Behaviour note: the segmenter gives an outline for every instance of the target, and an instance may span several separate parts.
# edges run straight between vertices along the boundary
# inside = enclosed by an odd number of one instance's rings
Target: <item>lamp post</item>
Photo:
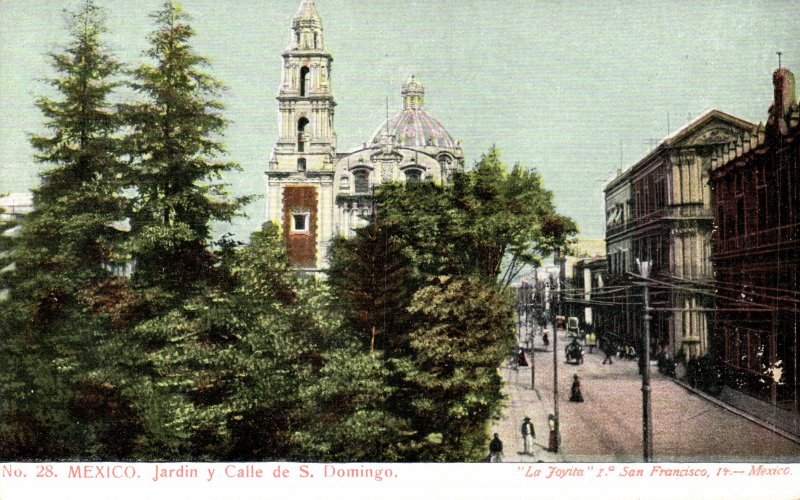
[[[644,462],[652,462],[653,453],[652,448],[653,437],[650,377],[650,330],[649,291],[647,279],[648,280],[651,268],[651,262],[637,260],[637,264],[639,265],[640,275],[643,279],[641,284],[643,289],[643,344],[642,357],[643,361],[642,378],[643,420],[643,456]]]
[[[529,321],[529,309],[531,305],[531,288],[529,284],[526,284],[526,297],[525,301],[526,317],[526,324],[525,328],[527,343],[530,349],[531,377],[531,390],[535,390],[535,359],[534,338]]]
[[[559,299],[558,294],[560,294],[560,279],[556,277],[558,289],[557,292],[553,294],[553,287],[551,286],[550,291],[551,299],[550,304],[550,308],[553,330],[553,398],[554,410],[550,424],[551,432],[551,438],[549,444],[548,451],[557,453],[560,442],[559,418],[558,377],[558,369],[557,352],[558,354],[556,303]],[[558,254],[557,249],[554,253],[554,263],[557,258]]]

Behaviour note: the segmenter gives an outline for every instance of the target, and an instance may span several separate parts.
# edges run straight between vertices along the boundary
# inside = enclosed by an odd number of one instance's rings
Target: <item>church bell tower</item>
[[[332,221],[334,164],[336,155],[336,136],[334,130],[334,102],[331,83],[331,68],[333,57],[326,49],[321,18],[313,0],[303,0],[292,20],[290,44],[283,53],[283,73],[278,95],[279,121],[279,136],[271,157],[267,174],[267,219],[280,225],[287,241],[289,257],[294,266],[316,271],[325,265],[327,246],[333,234]]]

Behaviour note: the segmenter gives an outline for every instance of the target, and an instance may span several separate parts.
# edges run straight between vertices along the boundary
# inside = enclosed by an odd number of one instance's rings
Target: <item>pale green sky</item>
[[[782,49],[784,65],[800,70],[800,14],[794,1],[606,1],[576,2],[444,0],[316,0],[325,28],[327,45],[335,57],[332,77],[337,104],[336,127],[341,151],[366,141],[385,116],[385,97],[388,93],[392,112],[400,107],[399,85],[413,72],[426,86],[426,109],[438,117],[455,137],[461,139],[470,165],[494,143],[509,164],[519,161],[539,169],[556,198],[560,211],[575,218],[585,236],[603,237],[603,186],[621,164],[628,166],[647,153],[652,142],[699,113],[711,106],[752,121],[763,121],[772,96],[771,74],[777,65],[776,51]],[[277,91],[281,70],[281,52],[288,42],[290,21],[300,0],[186,0],[181,3],[195,19],[197,51],[214,59],[212,72],[229,86],[225,99],[232,124],[225,135],[231,158],[241,163],[244,170],[227,178],[236,194],[262,194],[267,160],[277,136]],[[0,192],[26,190],[38,182],[26,134],[42,131],[40,114],[33,104],[33,95],[48,90],[38,79],[53,75],[45,55],[67,39],[61,10],[78,2],[58,0],[0,0]],[[132,64],[139,63],[151,25],[148,16],[162,0],[97,0],[109,10],[109,42],[120,58]],[[264,221],[263,198],[247,208],[251,220],[238,222],[237,233],[243,238]]]

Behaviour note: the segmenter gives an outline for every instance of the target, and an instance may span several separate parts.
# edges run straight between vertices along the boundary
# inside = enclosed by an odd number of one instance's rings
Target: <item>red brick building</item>
[[[743,134],[739,139],[718,149],[713,158],[710,180],[715,228],[713,241],[716,296],[714,330],[712,345],[714,354],[726,369],[729,384],[783,408],[798,411],[797,356],[800,294],[798,290],[798,262],[800,258],[800,199],[798,171],[800,136],[800,111],[796,100],[794,75],[786,68],[779,68],[773,75],[774,97],[766,126],[760,125],[756,132]]]

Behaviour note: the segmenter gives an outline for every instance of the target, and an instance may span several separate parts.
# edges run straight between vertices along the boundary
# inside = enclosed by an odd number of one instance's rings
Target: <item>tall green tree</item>
[[[496,369],[514,345],[511,300],[495,286],[474,278],[438,277],[416,293],[409,310],[415,317],[416,328],[411,332],[411,351],[407,363],[404,395],[406,415],[411,415],[417,432],[431,443],[421,451],[420,459],[438,461],[469,461],[481,459],[485,452],[486,425],[490,418],[500,411],[502,381]],[[433,436],[439,436],[437,440],[429,439]]]
[[[540,266],[542,258],[557,250],[565,253],[571,239],[577,232],[577,227],[571,219],[557,214],[552,192],[544,188],[540,175],[534,170],[527,170],[517,163],[511,170],[501,159],[499,149],[493,146],[476,164],[472,171],[455,175],[453,187],[453,202],[468,223],[462,226],[459,247],[467,268],[476,270],[483,277],[496,280],[503,286],[508,286],[526,265]]]
[[[124,230],[125,198],[121,195],[124,164],[121,160],[120,124],[112,98],[119,83],[120,64],[101,41],[105,32],[104,13],[92,0],[85,0],[75,12],[67,13],[70,39],[63,52],[51,54],[51,62],[57,76],[46,80],[54,90],[53,95],[38,97],[36,103],[43,114],[47,133],[31,136],[37,162],[46,165],[34,195],[35,210],[25,218],[21,235],[14,245],[13,258],[16,269],[10,276],[11,301],[3,306],[3,360],[10,365],[2,374],[13,379],[0,382],[2,400],[7,402],[2,420],[6,426],[0,447],[13,458],[112,458],[124,456],[135,438],[137,421],[129,401],[115,383],[121,376],[107,360],[125,359],[126,342],[111,330],[106,314],[93,306],[116,282],[110,270],[119,259]]]
[[[406,309],[410,302],[413,288],[410,263],[393,237],[391,228],[377,222],[377,218],[365,228],[358,229],[356,238],[334,240],[330,255],[329,285],[338,293],[338,304],[352,331],[364,333],[360,340],[373,355],[377,350],[395,352],[408,342],[405,332],[408,315]]]
[[[219,98],[225,87],[206,71],[210,61],[195,51],[192,45],[195,34],[190,17],[177,2],[167,1],[151,16],[156,27],[149,37],[149,48],[143,53],[148,60],[131,72],[131,86],[139,100],[121,107],[129,133],[126,144],[133,158],[128,183],[134,193],[131,214],[131,240],[128,247],[136,264],[133,278],[136,309],[144,312],[132,328],[132,335],[146,354],[142,361],[143,375],[132,391],[139,393],[145,428],[138,457],[146,459],[204,459],[225,457],[231,447],[226,419],[232,415],[236,383],[235,360],[251,319],[241,317],[243,308],[237,298],[237,276],[223,257],[233,253],[228,249],[218,254],[209,247],[213,223],[231,220],[246,199],[229,197],[221,176],[240,167],[226,158],[222,135],[227,124]],[[221,360],[231,361],[231,366],[224,366]]]
[[[132,129],[128,144],[135,156],[132,183],[138,194],[133,212],[134,254],[137,260],[136,279],[145,284],[159,283],[164,288],[184,290],[204,281],[213,273],[214,260],[210,255],[206,245],[214,221],[230,221],[247,198],[230,199],[221,180],[223,173],[240,168],[236,163],[220,159],[226,149],[220,139],[227,124],[219,97],[224,88],[223,84],[203,70],[209,65],[208,59],[196,53],[191,44],[195,32],[189,23],[191,19],[177,2],[167,1],[152,15],[156,28],[150,36],[150,48],[144,53],[150,60],[133,71],[131,87],[143,98],[138,102],[124,107],[127,123]]]

